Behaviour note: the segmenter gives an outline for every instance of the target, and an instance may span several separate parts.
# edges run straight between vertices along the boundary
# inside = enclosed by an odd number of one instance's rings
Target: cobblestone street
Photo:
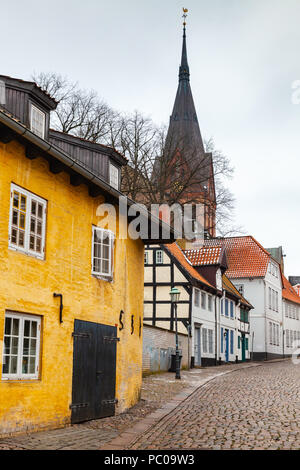
[[[276,362],[230,365],[187,371],[182,371],[182,381],[175,381],[173,372],[149,376],[143,380],[142,400],[128,412],[112,417],[72,426],[62,429],[21,435],[11,438],[0,439],[0,449],[101,449],[105,450],[120,449],[158,449],[300,449],[300,367],[292,364],[290,360]]]
[[[217,378],[203,386],[148,432],[141,437],[131,448],[136,449],[199,449],[203,448],[216,449],[300,449],[300,368],[289,361],[281,362],[264,364],[260,367],[247,369]]]

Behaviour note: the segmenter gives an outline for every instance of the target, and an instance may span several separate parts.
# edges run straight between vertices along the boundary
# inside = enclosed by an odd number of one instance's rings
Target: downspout
[[[241,329],[241,300],[238,300],[237,309],[239,313],[239,317],[240,327]],[[236,337],[236,341],[238,338],[238,326],[237,315],[235,318],[236,322],[235,320]],[[236,351],[236,355],[235,353],[236,359],[237,364],[239,359],[239,354],[237,346],[238,341],[237,340],[235,345]],[[244,330],[245,328],[245,322],[244,324]]]
[[[218,342],[217,327],[217,296],[215,296],[215,328],[215,365],[217,365],[217,346]]]
[[[284,321],[285,305],[285,301],[284,303],[282,299],[281,306],[282,304],[282,345],[283,359],[285,356],[284,352],[285,346],[285,326]]]
[[[267,360],[267,301],[266,294],[266,283],[264,279],[264,308],[265,326],[265,360]]]

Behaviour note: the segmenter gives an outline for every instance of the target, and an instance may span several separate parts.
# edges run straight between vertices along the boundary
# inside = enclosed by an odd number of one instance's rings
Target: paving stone
[[[257,363],[221,366],[182,372],[180,381],[176,381],[172,373],[159,374],[147,377],[143,380],[142,398],[139,404],[126,412],[116,416],[51,431],[46,431],[10,438],[0,439],[0,449],[68,449],[104,449],[108,450],[121,449],[238,449],[279,448],[300,449],[300,369],[289,360],[263,363]]]

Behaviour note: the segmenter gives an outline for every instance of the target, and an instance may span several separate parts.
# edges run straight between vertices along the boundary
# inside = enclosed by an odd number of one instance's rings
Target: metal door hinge
[[[108,342],[120,341],[120,338],[116,337],[104,336],[103,339],[105,343],[105,341]]]
[[[70,409],[85,408],[89,406],[89,403],[79,403],[77,404],[71,404],[69,407]]]
[[[109,400],[102,400],[101,403],[102,405],[109,404],[116,404],[118,403],[118,399],[113,399]]]
[[[91,336],[91,334],[89,333],[77,333],[73,332],[72,335],[74,337],[86,338],[90,338]]]

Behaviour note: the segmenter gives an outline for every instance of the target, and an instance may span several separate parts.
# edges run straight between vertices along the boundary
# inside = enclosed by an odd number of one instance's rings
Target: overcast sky
[[[8,2],[1,0],[1,73],[29,80],[34,72],[56,71],[79,83],[82,88],[93,89],[111,106],[122,111],[139,110],[159,124],[168,122],[176,94],[182,39],[182,6],[189,9],[187,24],[188,57],[191,75],[191,84],[202,135],[206,138],[213,137],[217,148],[221,149],[230,159],[235,169],[234,179],[229,184],[236,198],[236,223],[243,226],[246,233],[251,234],[266,247],[283,245],[285,255],[286,275],[300,275],[299,211],[300,195],[300,105],[292,102],[292,84],[300,78],[300,0],[186,0],[185,4],[180,0],[54,0],[50,2],[33,0]]]

